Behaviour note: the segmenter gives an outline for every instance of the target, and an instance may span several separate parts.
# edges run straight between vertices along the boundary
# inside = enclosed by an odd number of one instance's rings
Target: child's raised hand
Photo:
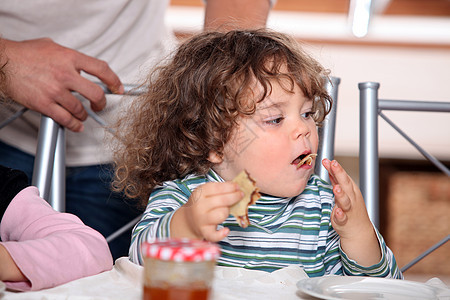
[[[174,215],[171,222],[171,237],[182,237],[204,239],[212,242],[216,242],[221,240],[228,235],[229,229],[225,227],[217,231],[217,225],[222,223],[230,214],[230,206],[238,202],[243,197],[243,193],[235,182],[211,182],[199,186],[191,195],[187,203],[180,208]]]
[[[349,238],[357,234],[363,225],[366,225],[372,228],[367,212],[362,195],[358,187],[336,160],[330,161],[327,158],[322,161],[324,167],[328,170],[331,182],[333,186],[333,190],[335,197],[335,206],[332,213],[332,224],[334,228],[341,237],[342,238]]]
[[[324,167],[328,170],[331,182],[333,186],[333,192],[335,196],[335,206],[331,215],[331,220],[333,227],[340,237],[341,243],[341,247],[348,256],[364,266],[370,266],[379,262],[381,258],[381,253],[376,235],[372,224],[369,218],[362,194],[359,188],[337,161],[325,159],[322,162]]]

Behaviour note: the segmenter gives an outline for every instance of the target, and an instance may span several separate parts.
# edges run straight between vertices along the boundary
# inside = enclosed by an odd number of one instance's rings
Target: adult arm
[[[273,0],[244,0],[246,1],[238,0],[207,0],[206,3],[204,29],[207,30],[222,30],[222,31],[241,28],[246,29],[250,29],[265,28],[269,12],[271,7],[275,1]]]
[[[91,107],[94,111],[102,110],[106,104],[106,99],[102,88],[81,76],[81,72],[85,72],[98,78],[108,86],[111,91],[118,93],[123,93],[123,87],[118,77],[110,68],[106,62],[83,54],[77,51],[62,46],[47,38],[33,40],[15,41],[0,38],[0,66],[4,66],[4,70],[7,79],[1,92],[18,103],[52,118],[58,123],[72,131],[83,131],[83,122],[87,117],[87,113],[80,101],[71,92],[78,92],[90,101]]]
[[[27,187],[15,196],[6,210],[1,222],[0,234],[3,246],[8,252],[10,256],[27,281],[12,282],[13,278],[3,278],[8,288],[19,290],[37,290],[48,288],[87,276],[94,275],[112,268],[113,263],[109,248],[103,236],[91,228],[83,224],[79,218],[74,215],[54,211],[48,203],[40,197],[36,187]]]

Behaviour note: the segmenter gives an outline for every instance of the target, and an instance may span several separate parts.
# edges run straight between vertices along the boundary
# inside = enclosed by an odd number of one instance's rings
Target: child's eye
[[[314,114],[314,112],[310,111],[306,112],[301,114],[301,115],[304,119],[308,119],[312,117]]]
[[[276,125],[281,123],[284,118],[282,117],[277,117],[279,118],[269,119],[271,120],[266,120],[265,123],[271,125]]]

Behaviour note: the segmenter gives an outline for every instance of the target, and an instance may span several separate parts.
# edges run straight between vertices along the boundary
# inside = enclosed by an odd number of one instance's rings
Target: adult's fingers
[[[73,95],[69,90],[64,90],[58,95],[54,98],[56,103],[58,104],[68,111],[72,116],[81,121],[85,121],[87,119],[88,115],[80,100]],[[68,120],[67,122],[63,121],[64,123],[68,123]],[[63,125],[64,127],[64,124],[60,124]]]
[[[124,88],[119,78],[113,70],[109,66],[106,62],[86,55],[79,53],[83,58],[76,60],[76,68],[80,71],[82,70],[87,73],[99,78],[102,82],[106,84],[109,89],[114,93],[123,94]]]
[[[20,103],[31,109],[39,112],[51,118],[61,125],[73,131],[78,131],[82,130],[81,122],[87,119],[88,114],[82,104],[69,90],[62,88],[57,88],[53,89],[50,88],[43,91],[36,88],[34,97],[30,94],[26,94],[25,99],[32,99],[35,101],[21,102]]]
[[[83,131],[84,127],[83,122],[79,119],[76,118],[64,108],[60,105],[55,103],[51,103],[45,111],[43,111],[44,114],[52,118],[54,121],[70,130],[75,132],[79,132]]]
[[[99,86],[91,81],[81,76],[76,76],[73,81],[70,82],[70,89],[77,92],[83,96],[90,101],[91,107],[93,111],[99,111],[103,109],[106,105],[106,98],[103,89]]]

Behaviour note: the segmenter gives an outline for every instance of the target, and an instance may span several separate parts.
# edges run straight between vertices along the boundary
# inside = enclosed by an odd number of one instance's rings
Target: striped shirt
[[[241,228],[233,216],[229,216],[219,227],[226,226],[231,230],[228,236],[218,243],[221,248],[221,255],[218,261],[218,265],[251,269],[271,272],[290,265],[297,265],[303,268],[310,278],[329,274],[384,277],[391,278],[403,278],[394,258],[392,251],[388,248],[379,232],[375,229],[382,252],[382,257],[379,263],[370,267],[364,267],[347,257],[340,247],[339,236],[332,227],[330,218],[334,202],[334,197],[331,186],[316,175],[312,175],[305,189],[300,195],[290,198],[282,198],[263,195],[254,205],[250,206],[248,212],[250,224],[247,228]],[[175,211],[188,201],[190,195],[198,186],[207,182],[220,182],[224,180],[211,170],[205,175],[189,175],[183,179],[166,182],[152,192],[147,207],[141,220],[134,228],[130,250],[130,259],[137,264],[144,264],[140,246],[143,242],[157,238],[170,238],[170,221]]]

